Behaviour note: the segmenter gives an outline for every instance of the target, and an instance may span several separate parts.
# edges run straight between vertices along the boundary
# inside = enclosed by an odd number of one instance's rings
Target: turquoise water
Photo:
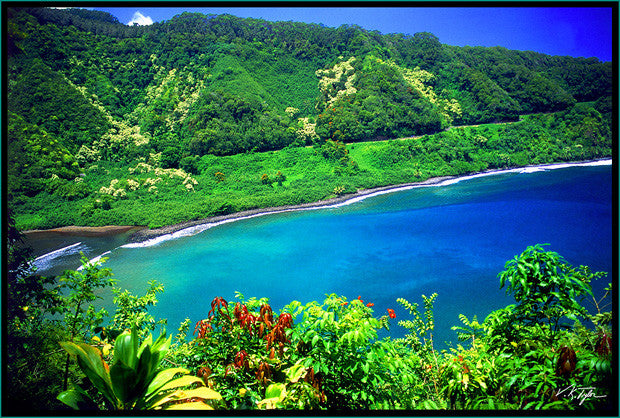
[[[353,299],[359,296],[366,302],[373,302],[376,316],[385,314],[387,308],[395,309],[397,317],[388,336],[399,337],[404,332],[395,322],[409,317],[395,302],[400,297],[422,304],[421,294],[439,293],[435,304],[436,342],[455,341],[456,334],[449,327],[459,324],[458,314],[475,315],[481,320],[492,310],[503,307],[512,301],[499,286],[497,275],[507,261],[530,245],[549,242],[549,249],[560,253],[573,265],[590,265],[594,271],[612,271],[612,166],[581,166],[527,173],[509,173],[473,178],[444,186],[420,188],[380,195],[341,207],[267,215],[215,226],[195,235],[166,241],[151,246],[113,249],[106,264],[113,270],[120,286],[138,294],[144,293],[148,280],[155,279],[164,284],[165,292],[159,296],[160,303],[150,311],[158,318],[168,318],[169,329],[174,330],[186,316],[194,322],[206,317],[212,299],[218,295],[232,301],[236,290],[247,296],[267,297],[277,310],[294,299],[304,303],[323,300],[325,294],[334,293]],[[612,279],[594,286],[600,290]]]

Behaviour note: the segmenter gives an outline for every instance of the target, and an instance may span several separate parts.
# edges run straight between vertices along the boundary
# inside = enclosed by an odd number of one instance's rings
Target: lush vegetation
[[[96,288],[116,286],[109,270],[84,259],[82,271],[68,271],[56,278],[43,278],[33,273],[28,254],[15,245],[21,237],[13,224],[9,225],[9,257],[6,376],[3,409],[23,413],[70,408],[83,410],[164,409],[270,409],[330,411],[395,409],[454,410],[569,410],[613,413],[615,396],[612,363],[612,313],[609,309],[610,283],[605,294],[593,295],[591,281],[604,279],[605,273],[593,273],[587,266],[573,267],[559,255],[537,244],[508,261],[498,277],[500,286],[515,298],[513,304],[489,313],[483,321],[461,315],[454,320],[460,343],[439,351],[433,338],[435,314],[434,301],[442,295],[422,296],[422,305],[400,298],[391,306],[377,306],[364,295],[350,298],[332,294],[323,301],[304,304],[294,301],[275,313],[266,298],[246,298],[238,293],[234,302],[217,297],[205,308],[204,319],[194,325],[185,320],[175,337],[152,339],[151,332],[163,324],[148,314],[164,287],[152,280],[145,295],[139,297],[115,288],[116,311],[112,317],[97,307]],[[378,331],[397,326],[407,329],[404,338],[378,337]],[[399,319],[393,309],[398,303],[408,315]]]
[[[347,25],[335,29],[317,25],[186,13],[148,27],[126,26],[107,13],[79,9],[19,8],[7,8],[7,77],[8,197],[19,228],[45,228],[69,225],[128,224],[158,226],[239,210],[314,201],[364,188],[421,180],[432,176],[460,174],[484,169],[611,156],[611,64],[589,59],[554,56],[496,48],[463,48],[444,45],[430,33],[384,35]],[[488,126],[461,128],[457,126],[483,123]]]
[[[170,168],[168,153],[149,154],[148,159],[131,163],[101,160],[88,165],[80,177],[73,178],[76,163],[62,147],[49,141],[49,136],[36,129],[15,131],[16,139],[9,145],[27,147],[27,142],[53,148],[55,155],[65,152],[67,163],[59,168],[51,162],[39,161],[39,165],[47,171],[45,180],[29,180],[26,174],[32,169],[36,154],[15,162],[11,169],[16,171],[13,187],[22,187],[22,193],[13,192],[12,202],[18,206],[17,223],[20,229],[57,227],[67,225],[146,225],[154,227],[250,209],[312,202],[367,188],[419,181],[438,176],[457,175],[488,169],[498,169],[524,165],[600,158],[611,155],[611,135],[609,125],[593,105],[579,104],[566,111],[549,114],[524,116],[522,121],[503,124],[490,124],[473,127],[456,127],[441,133],[406,139],[345,144],[331,140],[312,147],[291,147],[277,151],[258,153],[245,153],[228,156],[207,155],[181,158],[180,168]],[[9,122],[18,126],[24,122],[16,117]]]
[[[607,310],[611,284],[603,295],[592,295],[590,283],[605,275],[569,265],[561,256],[536,245],[508,262],[498,281],[516,301],[481,320],[460,316],[454,328],[462,344],[439,351],[434,343],[434,302],[440,295],[422,296],[422,306],[404,299],[395,300],[410,316],[398,319],[392,306],[375,306],[369,298],[328,295],[323,302],[293,303],[274,313],[267,298],[214,299],[197,325],[184,322],[172,338],[163,329],[155,340],[152,333],[167,322],[148,313],[164,286],[153,280],[142,297],[117,287],[110,270],[84,258],[82,269],[42,278],[32,268],[29,250],[22,245],[19,230],[74,225],[128,224],[155,227],[250,209],[312,202],[368,188],[523,165],[602,158],[612,156],[612,65],[594,60],[497,49],[444,46],[432,33],[386,35],[349,25],[338,27],[186,13],[148,27],[126,26],[107,13],[76,9],[6,8],[8,228],[4,411],[25,414],[51,410],[240,409],[366,410],[371,409],[544,409],[613,411],[611,311]],[[408,331],[403,339],[379,338],[378,331],[399,325]],[[107,289],[113,292],[115,312],[98,308],[99,294]]]

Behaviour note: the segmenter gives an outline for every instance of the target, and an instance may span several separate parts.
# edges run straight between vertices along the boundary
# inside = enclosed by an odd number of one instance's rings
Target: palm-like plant
[[[206,387],[200,378],[188,375],[189,371],[183,368],[170,368],[159,370],[162,361],[169,349],[171,337],[166,338],[165,331],[153,342],[150,333],[141,345],[137,330],[133,325],[131,332],[125,332],[117,337],[114,348],[114,361],[111,367],[103,360],[102,353],[96,348],[83,343],[62,342],[62,347],[71,355],[76,357],[79,367],[105,399],[109,409],[116,410],[143,409],[214,409],[206,401],[220,400],[221,396],[213,390]],[[74,409],[88,409],[97,408],[96,404],[86,391],[76,386],[59,394],[58,399]]]

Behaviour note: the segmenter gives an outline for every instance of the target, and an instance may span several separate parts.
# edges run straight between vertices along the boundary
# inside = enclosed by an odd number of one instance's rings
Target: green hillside
[[[287,150],[259,157],[265,162],[249,175],[259,179],[284,158],[320,158],[325,141],[351,143],[426,136],[413,145],[428,152],[425,159],[405,158],[426,176],[462,173],[487,168],[611,156],[610,98],[612,91],[612,65],[593,59],[561,57],[496,48],[464,48],[444,45],[431,33],[385,35],[346,25],[334,29],[320,25],[186,13],[147,27],[127,27],[106,13],[79,9],[9,8],[7,12],[8,123],[9,157],[8,173],[9,199],[19,227],[51,227],[71,224],[90,225],[113,222],[159,225],[216,213],[218,204],[202,205],[197,213],[179,205],[221,199],[226,207],[236,209],[326,198],[336,186],[348,185],[347,190],[419,179],[403,174],[398,166],[383,166],[379,174],[366,154],[342,162],[344,169],[320,171],[328,159],[297,173],[287,165],[292,180],[282,183],[282,197],[262,199],[253,184],[221,182],[227,193],[221,196],[210,186],[213,174],[227,157],[241,166],[256,153]],[[555,116],[528,119],[528,131],[519,131],[518,147],[502,132],[493,143],[474,138],[479,131],[467,131],[466,152],[446,148],[445,131],[454,126],[518,121],[522,115],[553,112]],[[159,186],[157,198],[150,200],[139,191],[156,185],[130,178],[130,170],[142,164],[157,170],[178,170],[178,189]],[[126,194],[101,191],[113,180],[142,182],[137,186],[124,187]],[[237,194],[243,195],[243,204],[226,200]],[[168,211],[151,210],[159,206],[171,202]],[[108,215],[89,216],[101,209]],[[187,187],[190,176],[197,183]]]

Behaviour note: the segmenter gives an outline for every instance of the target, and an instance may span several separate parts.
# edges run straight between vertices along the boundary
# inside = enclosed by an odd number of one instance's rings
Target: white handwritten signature
[[[593,387],[578,387],[574,384],[564,388],[557,391],[556,396],[559,397],[562,395],[571,399],[575,399],[579,400],[579,405],[581,405],[587,400],[591,398],[604,398],[608,395],[597,395],[596,392],[597,388]]]

